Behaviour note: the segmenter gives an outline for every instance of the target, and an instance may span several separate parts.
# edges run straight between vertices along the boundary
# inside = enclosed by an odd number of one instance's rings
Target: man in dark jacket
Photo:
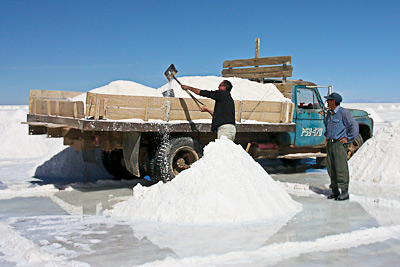
[[[332,193],[327,199],[344,200],[349,199],[348,187],[349,185],[349,173],[347,160],[348,144],[354,141],[358,135],[359,131],[359,126],[348,110],[339,106],[343,98],[337,93],[333,93],[326,97],[329,109],[325,122],[326,130],[325,134],[327,141],[327,150],[328,172],[331,182]]]
[[[183,90],[189,90],[193,92],[198,95],[210,98],[215,100],[214,111],[210,110],[204,106],[200,109],[203,112],[208,112],[212,115],[212,119],[211,130],[217,132],[217,138],[221,138],[222,135],[226,136],[230,140],[234,141],[236,135],[235,120],[235,109],[234,102],[230,93],[232,89],[232,84],[227,80],[223,80],[220,84],[218,88],[220,90],[210,91],[206,90],[202,90],[192,87],[184,85],[181,86]]]

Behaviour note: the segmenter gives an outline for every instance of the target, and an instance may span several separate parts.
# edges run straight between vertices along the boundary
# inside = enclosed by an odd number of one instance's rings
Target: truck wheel
[[[149,173],[153,174],[152,180],[159,181],[167,182],[171,180],[178,174],[182,171],[189,168],[195,161],[202,157],[203,153],[203,148],[200,142],[194,138],[188,137],[178,137],[166,141],[161,144],[156,152],[154,159],[150,159],[150,168],[152,169]]]
[[[316,157],[316,165],[323,167],[327,167],[328,163],[327,165],[327,157]]]
[[[120,148],[119,150],[114,150],[110,152],[104,151],[102,151],[102,161],[103,165],[107,171],[108,172],[118,180],[125,179],[129,180],[132,179],[138,178],[129,172],[125,167],[125,163],[123,157],[123,152]]]
[[[359,133],[355,140],[351,143],[349,144],[348,148],[348,152],[347,159],[349,160],[357,151],[363,144],[364,142],[362,137]]]

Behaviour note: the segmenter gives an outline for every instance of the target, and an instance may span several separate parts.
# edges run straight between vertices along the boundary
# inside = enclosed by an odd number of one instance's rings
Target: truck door
[[[314,147],[323,146],[325,143],[325,138],[324,134],[325,130],[323,108],[323,102],[316,88],[308,88],[304,86],[294,86],[295,108],[296,112],[295,113],[296,128],[295,139],[295,146],[300,147]]]

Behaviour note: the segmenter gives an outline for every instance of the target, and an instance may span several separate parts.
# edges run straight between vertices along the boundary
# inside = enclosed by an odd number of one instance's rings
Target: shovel
[[[177,79],[175,75],[179,72],[177,70],[174,65],[175,64],[171,64],[168,68],[164,73],[164,76],[168,79],[166,80],[170,81],[173,79],[175,79],[180,86],[182,86],[181,82]],[[202,102],[197,99],[187,90],[185,90],[189,95],[195,102],[199,108],[200,109],[201,109],[200,104],[203,106],[205,106]]]

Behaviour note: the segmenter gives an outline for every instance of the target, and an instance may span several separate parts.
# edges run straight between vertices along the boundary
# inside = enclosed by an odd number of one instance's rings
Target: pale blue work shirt
[[[347,109],[337,106],[335,110],[329,110],[325,122],[326,130],[325,135],[327,139],[333,139],[338,140],[346,137],[349,143],[354,141],[358,135],[359,131],[359,127],[358,124]]]

